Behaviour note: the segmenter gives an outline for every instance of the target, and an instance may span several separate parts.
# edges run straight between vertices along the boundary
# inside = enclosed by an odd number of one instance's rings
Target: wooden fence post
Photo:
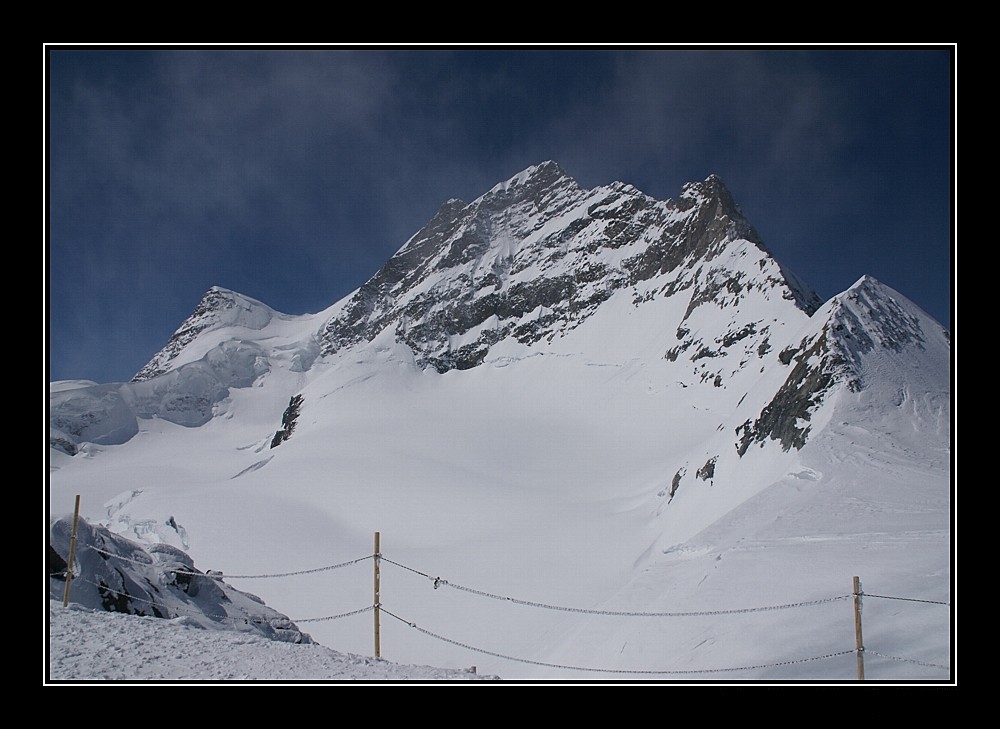
[[[380,532],[376,531],[374,534],[374,657],[380,658]]]
[[[858,576],[853,576],[854,607],[857,659],[857,676],[859,681],[864,681],[864,661],[863,654],[864,650],[862,634],[862,626],[861,617],[862,605],[861,601],[862,597],[860,580]]]
[[[75,506],[69,550],[69,554],[67,563],[66,582],[64,590],[63,607],[67,607],[69,598],[70,589],[73,573],[73,566],[75,558],[75,551],[77,536],[77,531],[80,503],[80,495],[76,495],[75,500]]]

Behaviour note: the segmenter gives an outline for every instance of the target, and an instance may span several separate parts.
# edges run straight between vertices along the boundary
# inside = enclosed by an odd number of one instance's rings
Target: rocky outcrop
[[[801,449],[809,436],[812,409],[820,404],[824,395],[836,380],[836,360],[829,357],[829,347],[826,337],[822,335],[809,344],[804,344],[794,358],[795,363],[790,374],[769,404],[765,406],[754,422],[747,421],[736,429],[738,438],[737,451],[740,456],[744,455],[752,443],[762,443],[767,439],[780,441],[783,450]]]
[[[145,545],[131,541],[80,518],[77,525],[77,537],[69,596],[70,601],[94,609],[167,619],[181,619],[204,628],[253,632],[274,640],[297,643],[312,643],[311,637],[302,631],[286,616],[268,607],[256,596],[234,589],[225,582],[219,572],[200,572],[187,552],[163,543]],[[67,517],[50,523],[47,564],[50,598],[62,601],[65,593],[70,539],[72,535],[72,519]]]
[[[281,423],[282,427],[275,433],[271,441],[270,448],[274,448],[290,438],[300,413],[303,398],[300,393],[291,397],[289,403],[282,416]]]

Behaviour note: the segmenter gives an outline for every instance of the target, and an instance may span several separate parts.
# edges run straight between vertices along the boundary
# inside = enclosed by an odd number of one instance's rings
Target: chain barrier
[[[405,565],[399,563],[380,555],[380,560],[417,574],[426,578],[433,580],[436,579],[431,577],[426,573],[420,571]]]
[[[315,622],[325,621],[339,619],[374,610],[376,606],[375,605],[371,605],[364,608],[341,614],[316,618],[300,619],[296,619],[292,621],[296,623]]]
[[[851,598],[853,594],[842,595],[814,600],[774,605],[711,611],[663,612],[627,611],[609,611],[554,605],[495,594],[451,582],[440,577],[431,577],[429,574],[387,558],[380,554],[366,556],[332,565],[297,571],[251,575],[233,575],[222,573],[205,573],[183,570],[169,570],[177,574],[206,577],[212,579],[251,579],[274,578],[310,574],[338,569],[378,557],[382,561],[424,577],[433,582],[435,590],[442,585],[492,599],[528,606],[577,613],[638,617],[684,617],[735,614],[779,610],[809,606]],[[860,597],[866,597],[936,604],[950,606],[949,602],[861,593]],[[89,545],[93,551],[123,561],[146,566],[156,566],[156,563],[124,557]]]
[[[820,604],[851,598],[850,594],[808,601],[767,606],[710,611],[664,612],[620,611],[601,610],[562,606],[524,600],[495,594],[460,585],[438,577],[431,577],[425,573],[382,557],[384,561],[428,578],[434,583],[434,589],[444,586],[496,600],[522,605],[553,610],[589,614],[635,617],[683,617],[737,614],[787,609]]]
[[[99,548],[92,545],[85,545],[90,549],[98,553],[106,556],[113,557],[119,560],[133,564],[137,564],[145,566],[155,566],[156,563],[150,559],[149,561],[125,557]]]
[[[495,594],[448,581],[387,558],[380,554],[373,554],[340,563],[311,569],[281,573],[250,575],[229,575],[221,573],[205,573],[183,570],[164,570],[178,574],[204,577],[216,580],[272,578],[311,574],[343,568],[371,559],[390,564],[423,577],[433,582],[434,589],[444,586],[495,600],[526,606],[575,613],[629,617],[682,617],[727,615],[781,610],[823,604],[856,597],[853,593],[807,601],[754,607],[707,611],[668,611],[661,612],[601,610],[554,605]],[[425,635],[467,650],[507,660],[557,669],[604,673],[660,675],[718,673],[773,668],[827,659],[855,653],[856,649],[788,661],[727,668],[679,670],[639,670],[595,668],[548,663],[501,654],[456,641],[429,631],[387,610],[379,604],[335,615],[294,620],[293,623],[318,622],[340,619],[378,609]],[[105,591],[156,607],[168,612],[185,613],[79,577],[76,579]],[[888,659],[938,669],[949,670],[947,666],[887,655],[867,649],[866,653]],[[149,567],[158,566],[156,562],[129,558],[89,545],[93,551],[122,561]],[[950,606],[948,602],[862,593],[858,597],[898,600]],[[213,618],[205,613],[187,613],[192,617],[203,616],[216,621],[237,624],[263,623],[267,621],[249,618],[241,619],[229,617]]]
[[[950,606],[950,603],[942,601],[938,601],[922,599],[911,598],[891,596],[877,595],[863,592],[859,594],[864,597],[896,600],[934,604]]]
[[[475,652],[507,660],[545,667],[586,672],[653,675],[697,674],[731,672],[779,667],[815,661],[852,654],[855,650],[847,650],[814,657],[764,664],[735,667],[711,669],[664,670],[612,669],[586,667],[549,663],[516,657],[490,651],[456,641],[434,633],[400,617],[381,606],[381,611],[402,622],[417,631],[441,641]]]
[[[939,664],[917,661],[917,660],[887,655],[865,648],[864,653],[878,656],[896,661],[911,663],[925,667],[938,668],[948,671],[950,667]]]
[[[223,622],[235,624],[270,624],[267,620],[251,618],[237,618],[229,616],[214,616],[201,612],[190,612],[168,607],[158,602],[138,597],[92,581],[84,578],[76,578],[81,582],[95,586],[100,590],[108,592],[120,597],[127,597],[129,601],[144,603],[168,613],[175,613],[179,616],[184,615],[190,617],[206,617],[215,622]],[[340,614],[315,618],[299,619],[288,619],[294,623],[316,622],[340,619],[367,612],[375,609],[374,604],[360,609]]]
[[[206,573],[184,570],[168,570],[176,574],[199,576],[217,580],[232,579],[245,579],[274,578],[310,574],[338,569],[372,559],[374,555],[369,555],[337,564],[310,569],[290,572],[252,575],[232,575],[218,572]],[[91,546],[89,548],[99,553],[127,562],[149,566],[157,566],[156,563],[142,561],[128,558]]]

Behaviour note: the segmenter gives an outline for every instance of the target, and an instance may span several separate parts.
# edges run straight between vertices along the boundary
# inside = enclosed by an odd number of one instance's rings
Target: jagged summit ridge
[[[544,204],[544,195],[560,188],[579,189],[575,180],[570,176],[555,161],[549,160],[539,164],[531,166],[509,179],[496,185],[476,201],[483,204],[502,207],[532,198],[539,204]]]
[[[931,339],[938,369],[948,352],[947,333],[928,334],[937,324],[898,294],[868,277],[821,307],[818,296],[774,260],[718,175],[685,184],[678,199],[659,201],[622,182],[584,190],[553,161],[528,168],[469,203],[452,198],[360,288],[318,315],[289,316],[226,288],[212,287],[159,353],[130,382],[120,388],[80,387],[52,394],[52,442],[69,454],[82,442],[120,444],[137,432],[137,419],[155,417],[194,428],[225,412],[233,391],[260,385],[271,374],[287,380],[294,390],[274,395],[281,407],[299,392],[301,377],[318,361],[335,364],[341,352],[393,353],[419,368],[442,373],[481,366],[490,354],[500,363],[547,353],[612,363],[641,362],[658,370],[656,382],[698,387],[725,414],[734,409],[735,449],[741,457],[752,444],[776,439],[785,450],[801,448],[810,434],[812,414],[839,384],[855,392],[864,388],[868,368],[878,380],[873,353],[923,348]],[[278,412],[267,437],[278,427]]]
[[[457,199],[446,200],[425,227],[416,233],[309,338],[319,354],[328,356],[386,333],[412,350],[418,366],[443,372],[481,365],[492,346],[505,339],[529,346],[567,334],[593,315],[601,304],[617,294],[631,296],[638,304],[656,297],[687,296],[685,317],[667,327],[678,331],[676,352],[699,345],[685,322],[703,305],[737,306],[752,292],[791,301],[797,310],[810,314],[821,304],[817,295],[774,260],[718,175],[684,185],[678,200],[658,201],[622,181],[585,191],[553,160],[527,168],[470,203]],[[211,288],[163,348],[132,379],[139,383],[175,368],[181,353],[205,333],[226,325],[261,331],[278,314],[262,303],[220,287]],[[748,320],[729,328],[731,336],[763,327]],[[744,259],[750,251],[757,267],[750,271]]]
[[[724,290],[738,298],[743,292],[773,290],[807,314],[819,307],[819,297],[776,264],[718,176],[685,186],[678,200],[658,201],[622,182],[584,191],[556,162],[548,161],[529,168],[493,188],[472,203],[451,200],[386,263],[323,328],[320,337],[322,353],[329,355],[389,330],[413,351],[418,365],[443,372],[480,365],[491,347],[508,337],[529,346],[575,329],[616,293],[628,291],[635,299],[684,293],[690,297],[689,314],[700,305],[717,299]],[[759,264],[756,271],[737,270],[725,256],[741,243],[749,243]],[[660,287],[654,295],[650,291],[654,279]]]

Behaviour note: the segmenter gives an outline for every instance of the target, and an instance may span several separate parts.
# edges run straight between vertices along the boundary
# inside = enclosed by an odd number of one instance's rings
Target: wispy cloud
[[[899,270],[905,244],[928,246],[948,233],[948,54],[676,50],[269,50],[257,51],[54,51],[50,57],[51,275],[54,326],[67,342],[90,321],[92,339],[148,341],[154,352],[211,284],[229,286],[291,313],[319,310],[362,283],[451,196],[470,200],[532,163],[555,158],[586,187],[624,180],[658,198],[676,196],[685,182],[720,173],[781,260],[827,295],[883,265]],[[876,245],[885,247],[885,259],[872,255]]]

